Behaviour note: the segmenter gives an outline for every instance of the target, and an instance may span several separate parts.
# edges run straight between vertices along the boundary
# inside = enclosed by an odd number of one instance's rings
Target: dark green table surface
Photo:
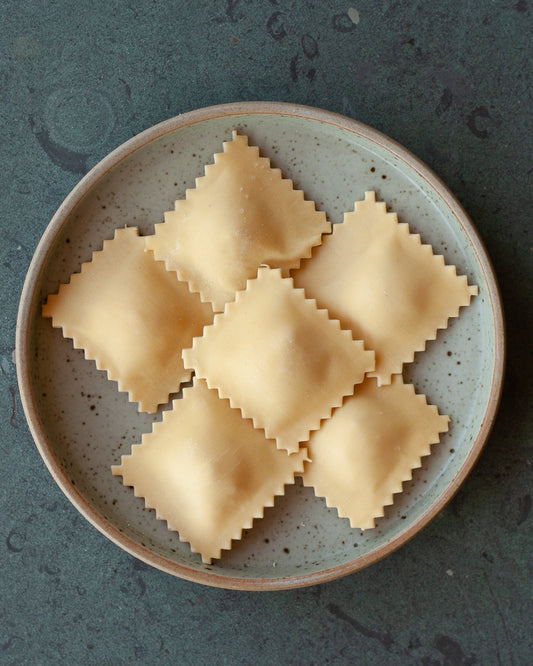
[[[528,236],[532,223],[532,0],[428,1],[359,0],[308,2],[281,0],[214,0],[209,2],[133,1],[2,0],[0,7],[0,282],[1,286],[0,461],[0,664],[445,664],[532,664],[532,638],[531,387],[531,253]],[[508,362],[504,394],[498,419],[480,460],[456,497],[428,527],[394,554],[363,571],[321,586],[283,592],[249,593],[208,588],[174,578],[134,560],[89,525],[67,501],[47,471],[33,443],[21,409],[13,357],[17,308],[24,277],[38,240],[59,204],[81,177],[109,151],[147,127],[182,112],[211,104],[243,100],[279,100],[325,108],[358,119],[397,140],[428,164],[455,193],[475,223],[493,261],[502,290],[508,326]]]

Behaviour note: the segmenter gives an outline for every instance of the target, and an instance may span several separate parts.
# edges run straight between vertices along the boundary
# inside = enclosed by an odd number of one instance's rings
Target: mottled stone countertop
[[[307,3],[290,0],[131,1],[3,0],[0,9],[0,98],[1,284],[0,463],[3,471],[0,489],[0,663],[5,664],[422,664],[529,664],[533,653],[531,383],[531,256],[532,115],[532,0],[406,2],[353,0]],[[174,578],[135,560],[101,535],[69,504],[47,471],[32,440],[20,404],[13,356],[18,302],[25,274],[41,234],[64,197],[88,170],[117,145],[161,120],[206,105],[242,100],[275,100],[320,107],[358,119],[397,140],[430,166],[453,191],[475,223],[491,257],[501,286],[507,321],[508,355],[504,393],[499,415],[481,458],[457,495],[428,527],[396,552],[365,570],[323,585],[281,592],[255,593],[214,589]]]

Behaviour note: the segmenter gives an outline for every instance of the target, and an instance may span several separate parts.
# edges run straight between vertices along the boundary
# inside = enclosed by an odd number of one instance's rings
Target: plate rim
[[[501,295],[493,267],[480,235],[465,210],[447,186],[429,167],[402,145],[374,128],[351,118],[319,108],[285,102],[252,101],[221,104],[201,108],[178,115],[151,126],[120,145],[98,162],[69,192],[46,227],[32,257],[22,289],[17,316],[15,340],[15,359],[21,403],[33,440],[51,475],[66,497],[87,520],[111,541],[131,555],[160,570],[186,580],[220,588],[256,591],[280,590],[308,586],[330,581],[362,569],[392,553],[420,532],[451,500],[465,480],[480,456],[494,423],[502,394],[505,363],[505,325]],[[109,170],[141,147],[171,132],[191,125],[233,115],[273,115],[288,116],[321,122],[351,132],[379,145],[416,172],[444,202],[469,240],[484,275],[491,306],[495,349],[491,387],[481,426],[462,465],[446,488],[416,520],[394,537],[371,552],[339,565],[315,572],[276,578],[262,578],[225,576],[212,571],[197,570],[170,560],[135,542],[109,523],[79,492],[69,479],[47,443],[32,391],[28,343],[30,314],[38,282],[47,256],[64,223],[81,200]]]

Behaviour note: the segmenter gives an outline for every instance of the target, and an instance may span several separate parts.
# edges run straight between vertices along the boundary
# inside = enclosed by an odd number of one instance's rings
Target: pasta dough
[[[57,295],[50,295],[42,311],[44,316],[51,317],[54,327],[61,327],[65,336],[73,339],[74,347],[84,349],[86,358],[94,360],[99,369],[106,370],[109,378],[118,382],[119,390],[128,392],[131,400],[137,401],[141,411],[156,412],[159,404],[167,403],[170,394],[179,390],[181,383],[190,380],[191,371],[184,369],[180,351],[191,344],[193,336],[201,334],[204,325],[212,322],[213,314],[211,305],[202,303],[198,295],[190,292],[186,284],[177,280],[175,274],[170,273],[146,251],[144,238],[139,236],[136,227],[116,229],[114,240],[104,241],[103,251],[93,253],[92,261],[82,265],[80,273],[73,274],[69,284],[61,285]]]
[[[147,238],[147,244],[158,260],[163,260],[168,270],[176,271],[180,279],[188,281],[191,290],[201,294],[202,300],[212,302],[215,312],[222,311],[226,302],[233,301],[236,291],[245,288],[247,278],[254,278],[260,264],[286,269],[298,267],[302,258],[310,256],[312,247],[320,243],[322,234],[332,229],[323,212],[316,211],[314,202],[304,200],[303,192],[293,189],[292,181],[282,178],[280,170],[271,168],[269,159],[259,156],[258,148],[249,146],[247,137],[234,132],[232,141],[224,143],[224,152],[214,155],[215,164],[205,167],[205,176],[196,180],[196,188],[187,191],[186,198],[175,202],[175,210],[165,213],[165,222],[155,226],[155,235]]]
[[[313,487],[317,496],[325,497],[328,506],[337,508],[339,516],[349,518],[351,526],[363,529],[374,527],[376,518],[384,515],[384,507],[393,503],[393,494],[401,492],[403,482],[412,478],[412,470],[421,466],[421,457],[430,454],[430,445],[439,441],[439,434],[448,430],[449,417],[439,415],[436,407],[428,405],[424,396],[415,394],[414,386],[404,384],[400,375],[395,375],[390,385],[378,387],[375,379],[366,379],[345,402],[319,430],[313,433],[308,444],[309,455],[312,461],[307,463],[303,477],[304,485]]]
[[[197,376],[206,378],[209,386],[218,389],[221,396],[229,399],[232,406],[241,409],[244,417],[252,418],[255,426],[264,429],[268,437],[275,438],[279,447],[291,452],[298,451],[299,443],[308,440],[310,431],[320,427],[320,421],[330,416],[332,407],[340,405],[344,396],[352,393],[354,385],[362,381],[366,372],[374,368],[374,352],[365,350],[362,342],[353,340],[350,332],[341,330],[339,322],[328,318],[327,310],[317,310],[315,302],[304,298],[303,290],[294,290],[292,279],[282,277],[279,269],[260,268],[257,279],[248,281],[247,289],[238,293],[235,302],[228,304],[224,314],[216,316],[213,325],[204,329],[203,337],[195,338],[192,348],[182,353],[186,367],[194,368]]]
[[[419,235],[410,234],[408,224],[398,224],[396,213],[386,213],[386,204],[375,201],[375,192],[367,192],[365,200],[356,202],[354,211],[344,215],[344,223],[335,225],[333,232],[314,253],[312,259],[304,262],[299,270],[292,272],[296,286],[304,288],[307,296],[316,299],[319,307],[328,309],[331,316],[340,320],[342,326],[352,330],[355,338],[364,340],[366,345],[376,353],[376,369],[368,375],[377,377],[380,384],[390,384],[392,375],[402,372],[403,363],[413,361],[414,353],[425,349],[426,341],[436,339],[437,329],[446,328],[449,317],[458,317],[459,307],[469,305],[471,296],[477,294],[477,287],[468,285],[466,277],[457,276],[455,266],[446,266],[442,256],[434,255],[431,246],[421,244]]]
[[[157,517],[167,521],[169,528],[178,531],[181,540],[189,542],[193,551],[200,553],[205,564],[221,556],[221,549],[230,549],[232,539],[240,539],[242,530],[252,527],[253,519],[263,517],[264,507],[273,506],[274,496],[284,494],[284,484],[294,483],[294,472],[302,472],[306,453],[305,448],[291,456],[277,449],[274,441],[265,439],[263,432],[254,428],[250,420],[246,420],[202,380],[196,379],[193,388],[184,388],[182,400],[174,400],[172,411],[165,411],[162,422],[154,424],[152,432],[143,436],[142,444],[133,446],[131,454],[122,456],[121,464],[112,467],[113,474],[122,476],[125,485],[134,487],[136,497],[144,497],[147,507],[155,508]]]

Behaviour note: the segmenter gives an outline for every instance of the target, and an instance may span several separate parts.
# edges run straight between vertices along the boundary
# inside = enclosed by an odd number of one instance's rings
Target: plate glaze
[[[56,482],[81,513],[113,542],[143,561],[179,577],[219,587],[258,590],[280,589],[316,584],[356,571],[390,553],[417,533],[452,497],[476,461],[493,423],[501,391],[504,359],[504,330],[500,298],[491,265],[475,229],[452,194],[429,169],[402,147],[364,124],[324,111],[287,104],[254,102],[223,105],[190,112],[154,126],[119,147],[89,172],[67,197],[48,226],[32,259],[22,294],[17,325],[16,362],[23,407],[37,447]],[[353,529],[309,489],[298,483],[287,491],[222,558],[207,566],[135,496],[110,471],[162,414],[141,414],[114,383],[41,316],[41,305],[53,293],[121,226],[138,226],[143,234],[153,233],[153,227],[195,181],[234,129],[241,130],[259,150],[336,224],[370,188],[416,233],[479,288],[479,295],[415,358],[415,362],[404,367],[404,377],[451,419],[450,430],[431,451],[372,531]]]

